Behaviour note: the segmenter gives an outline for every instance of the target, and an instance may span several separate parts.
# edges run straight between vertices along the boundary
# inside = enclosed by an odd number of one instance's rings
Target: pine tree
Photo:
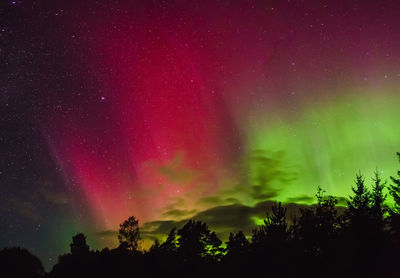
[[[347,202],[349,211],[352,217],[356,216],[363,215],[367,214],[370,206],[371,195],[368,189],[365,185],[365,183],[364,178],[360,172],[356,176],[356,181],[355,179],[356,186],[351,188],[354,194],[354,196],[350,196],[350,201]]]
[[[386,199],[387,196],[383,192],[386,186],[386,181],[382,181],[382,179],[377,169],[374,174],[374,179],[373,177],[374,185],[371,194],[371,207],[373,215],[376,219],[378,221],[379,221],[381,225],[383,222],[383,217],[386,210],[384,203]]]
[[[236,234],[230,233],[229,240],[226,242],[228,255],[238,255],[243,254],[247,250],[249,246],[249,242],[242,231],[237,232]]]
[[[392,176],[390,178],[392,182],[388,187],[389,191],[389,194],[393,197],[394,203],[394,207],[390,211],[390,222],[392,233],[393,233],[396,244],[398,247],[400,244],[400,170],[398,171],[397,172],[397,178]],[[400,163],[400,152],[395,153],[397,154]]]
[[[211,232],[209,236],[206,238],[205,255],[204,257],[206,257],[212,260],[220,261],[222,258],[224,250],[221,246],[222,242],[217,236],[215,232]]]
[[[221,243],[222,243],[215,233],[210,231],[206,223],[200,221],[190,220],[181,228],[177,231],[178,239],[178,250],[179,254],[183,256],[185,260],[191,260],[200,258],[204,258],[213,259],[215,255],[220,254],[222,250],[220,248]],[[214,258],[217,259],[218,256]]]
[[[399,214],[400,212],[400,170],[396,172],[399,178],[398,178],[391,176],[390,178],[392,182],[389,186],[389,192],[390,194],[393,198],[395,207],[394,208],[396,213]],[[397,154],[400,163],[400,152],[395,153]]]
[[[316,222],[316,239],[320,242],[316,242],[320,251],[326,251],[326,250],[335,238],[338,230],[341,225],[339,218],[337,215],[336,204],[337,206],[338,201],[335,197],[330,195],[326,197],[323,196],[324,190],[319,186],[316,195],[318,201],[315,212]]]
[[[176,228],[175,226],[170,232],[165,242],[160,245],[160,247],[164,252],[169,253],[174,253],[177,249],[177,241],[176,237],[177,233]]]
[[[288,230],[286,218],[286,213],[287,209],[282,206],[281,202],[272,206],[272,214],[267,213],[267,217],[264,220],[264,225],[257,229],[253,230],[252,242],[256,244],[262,244],[274,242],[275,243],[285,241],[288,237]]]
[[[354,195],[350,197],[350,201],[348,201],[348,211],[347,209],[348,225],[347,235],[350,243],[348,252],[357,258],[355,264],[359,266],[368,258],[371,258],[372,249],[371,248],[371,242],[375,240],[376,230],[374,227],[374,220],[371,207],[371,194],[365,184],[364,178],[359,172],[356,176],[355,185],[352,189]]]
[[[267,217],[264,221],[267,233],[269,238],[275,240],[280,240],[282,241],[287,239],[287,225],[286,216],[287,208],[283,207],[280,201],[277,206],[276,203],[272,208],[272,214],[270,217],[267,213]]]

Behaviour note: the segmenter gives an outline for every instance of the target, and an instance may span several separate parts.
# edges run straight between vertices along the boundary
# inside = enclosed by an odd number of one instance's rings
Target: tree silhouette
[[[381,254],[380,253],[377,248],[377,224],[372,208],[373,203],[372,194],[365,184],[364,177],[359,173],[357,173],[355,181],[355,187],[352,187],[353,194],[348,202],[348,207],[346,211],[346,226],[344,232],[345,237],[342,242],[347,244],[343,248],[347,259],[351,261],[352,266],[349,267],[349,275],[366,275],[367,271],[373,272],[372,268],[368,270],[362,266],[370,264],[372,266]],[[378,197],[380,189],[380,184],[376,191],[377,197]],[[376,182],[381,183],[380,178]]]
[[[286,240],[288,235],[286,217],[287,208],[283,207],[280,201],[277,206],[276,203],[272,208],[272,213],[271,217],[267,212],[267,217],[264,221],[265,226],[266,234],[269,240],[274,241],[284,241]]]
[[[118,235],[118,239],[122,248],[133,251],[137,251],[139,247],[139,243],[141,238],[140,236],[139,225],[139,221],[133,216],[131,216],[121,224],[120,225],[119,233]]]
[[[264,225],[263,225],[257,229],[253,230],[252,241],[260,243],[260,244],[268,242],[282,242],[286,240],[288,236],[288,230],[286,218],[286,213],[287,209],[282,206],[281,202],[272,206],[272,214],[267,213],[267,217],[264,220]]]
[[[387,209],[384,203],[386,199],[387,195],[383,193],[384,188],[385,190],[386,185],[386,181],[382,181],[382,179],[377,169],[374,174],[374,179],[373,177],[374,185],[371,194],[371,208],[372,214],[375,219],[376,223],[378,227],[376,228],[382,229],[383,227],[383,220],[384,215],[387,210]]]
[[[217,261],[221,260],[224,250],[221,246],[222,242],[217,236],[215,232],[211,232],[205,239],[206,239],[205,252],[204,256],[212,260],[217,260]]]
[[[365,184],[364,178],[362,174],[358,172],[355,182],[356,186],[351,188],[355,196],[349,196],[350,200],[347,203],[348,207],[348,211],[347,209],[349,219],[351,220],[352,226],[358,233],[362,233],[366,226],[368,217],[370,216],[370,212],[371,194]]]
[[[361,213],[363,213],[369,209],[370,199],[370,193],[365,185],[363,176],[360,172],[356,176],[356,181],[355,179],[356,186],[351,188],[354,194],[354,196],[350,196],[350,201],[348,201],[348,207],[350,211],[354,214]]]
[[[393,237],[394,244],[399,248],[400,248],[400,170],[396,172],[398,177],[390,176],[391,182],[388,187],[389,191],[389,193],[392,197],[394,202],[394,206],[390,211],[390,215],[389,219],[391,227],[391,230]],[[400,152],[397,152],[396,154],[398,158],[399,163],[400,161]]]
[[[233,256],[237,256],[242,255],[247,251],[250,244],[246,237],[242,231],[239,231],[239,232],[235,234],[230,232],[229,239],[226,243],[227,255]]]
[[[169,253],[173,253],[177,251],[177,238],[176,240],[177,230],[175,226],[169,233],[167,238],[165,242],[160,245],[160,247],[164,252]]]
[[[332,242],[336,237],[340,226],[340,221],[336,209],[337,199],[332,196],[324,196],[324,190],[318,186],[316,195],[317,201],[316,206],[308,208],[301,209],[301,215],[296,227],[293,232],[296,233],[295,238],[301,241],[303,250],[308,254],[314,256],[320,255],[330,251],[330,249]]]
[[[149,251],[137,252],[139,245],[140,237],[138,220],[133,216],[124,221],[120,226],[118,237],[120,245],[117,249],[90,250],[86,242],[86,236],[81,233],[72,237],[71,252],[60,256],[57,263],[49,274],[45,274],[40,261],[25,250],[16,248],[0,251],[0,277],[47,277],[51,278],[70,277],[191,277],[242,277],[259,275],[260,268],[265,269],[270,277],[397,277],[400,245],[400,208],[396,200],[400,178],[391,178],[390,193],[395,200],[395,208],[391,210],[387,208],[385,191],[386,185],[378,171],[375,171],[372,189],[368,190],[361,172],[357,174],[346,208],[338,206],[338,198],[324,195],[325,191],[319,186],[316,195],[316,204],[302,207],[290,226],[286,217],[287,209],[280,202],[273,205],[262,226],[253,231],[251,243],[243,232],[230,233],[225,250],[215,232],[210,231],[205,221],[189,220],[181,229],[174,228],[170,231],[165,241],[160,243],[157,239]]]
[[[177,234],[179,235],[178,244],[178,252],[186,258],[191,259],[202,257],[206,257],[218,253],[221,242],[215,234],[210,232],[206,223],[200,222],[202,221],[189,220],[182,228],[178,230]]]
[[[84,255],[88,253],[89,253],[89,247],[86,243],[86,236],[82,233],[80,233],[72,237],[72,242],[70,245],[70,250],[72,255]]]
[[[323,194],[325,191],[320,187],[318,187],[316,196],[317,198],[317,204],[315,214],[317,218],[318,225],[317,226],[318,233],[324,235],[326,240],[333,240],[338,230],[341,226],[341,222],[338,216],[336,206],[338,202],[337,198],[330,195],[325,198]]]
[[[268,213],[263,225],[257,229],[253,230],[252,238],[252,242],[250,247],[251,257],[250,265],[257,264],[252,267],[253,269],[257,265],[261,265],[267,261],[272,267],[268,268],[269,275],[274,277],[279,276],[284,276],[289,275],[288,273],[289,269],[284,269],[285,261],[291,259],[291,253],[289,249],[289,231],[286,216],[287,208],[282,206],[281,202],[277,202],[271,207],[272,213]],[[256,273],[252,274],[256,276]]]
[[[392,182],[389,186],[389,190],[390,194],[393,198],[395,206],[395,210],[397,214],[398,213],[400,212],[400,169],[397,173],[398,178],[391,176],[390,178]],[[400,162],[400,152],[395,153],[397,154],[399,162]]]
[[[226,254],[223,260],[227,273],[223,276],[230,277],[243,277],[249,274],[248,269],[252,266],[249,262],[250,252],[250,243],[247,239],[245,235],[241,230],[235,234],[230,232],[229,239],[226,243]]]
[[[25,277],[29,278],[40,277],[44,274],[44,269],[42,264],[38,258],[25,249],[20,248],[16,247],[17,248],[6,248],[0,251],[0,277]]]

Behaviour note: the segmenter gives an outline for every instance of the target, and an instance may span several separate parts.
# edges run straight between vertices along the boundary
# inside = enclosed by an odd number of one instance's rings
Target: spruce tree
[[[374,179],[373,177],[374,185],[371,194],[371,207],[373,215],[379,222],[383,222],[383,217],[386,210],[384,203],[386,199],[387,196],[383,192],[386,186],[386,181],[383,181],[380,174],[379,173],[377,169],[374,174]]]
[[[390,178],[392,182],[389,186],[389,192],[392,197],[393,197],[394,203],[394,209],[397,214],[400,212],[400,170],[398,171],[397,172],[397,178],[392,176]],[[400,152],[395,153],[397,154],[400,163]]]
[[[389,191],[389,194],[393,197],[394,203],[394,207],[390,211],[390,223],[392,232],[397,246],[400,246],[400,170],[396,172],[398,177],[391,176],[390,178],[392,182],[388,187]],[[400,152],[395,153],[397,154],[400,163]]]
[[[355,182],[356,186],[351,188],[354,194],[354,196],[350,196],[350,201],[347,202],[349,211],[352,217],[355,217],[367,214],[370,206],[371,195],[367,187],[366,187],[364,178],[362,174],[358,173],[356,176],[356,178]]]

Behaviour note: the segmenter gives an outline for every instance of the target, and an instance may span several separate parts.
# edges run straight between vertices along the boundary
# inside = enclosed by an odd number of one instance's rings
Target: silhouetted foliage
[[[253,234],[252,241],[255,242],[261,243],[274,242],[279,241],[277,242],[285,241],[288,235],[287,230],[286,213],[287,209],[282,206],[281,202],[280,202],[272,207],[272,215],[269,215],[268,213],[263,225],[257,229],[253,230]]]
[[[395,204],[394,208],[397,214],[398,212],[399,214],[400,206],[400,170],[398,171],[397,172],[397,178],[393,176],[390,177],[390,178],[392,182],[389,186],[389,190],[390,194],[393,198]],[[398,152],[396,153],[399,161],[400,163],[400,152]]]
[[[395,204],[394,208],[389,209],[385,195],[386,183],[376,170],[370,190],[360,172],[356,176],[355,183],[346,207],[339,207],[337,197],[324,195],[325,191],[321,187],[317,187],[316,202],[313,206],[304,206],[293,219],[287,219],[287,208],[279,202],[274,204],[266,215],[263,225],[254,229],[250,242],[242,231],[230,233],[225,249],[216,233],[210,230],[206,223],[196,220],[188,220],[180,229],[172,228],[164,242],[156,241],[149,251],[139,251],[140,234],[138,221],[134,216],[130,217],[120,225],[118,236],[120,247],[113,249],[91,250],[86,242],[86,236],[81,233],[73,236],[69,254],[61,255],[50,273],[45,274],[40,261],[24,249],[15,248],[0,250],[0,273],[1,277],[64,277],[242,277],[259,275],[260,269],[269,277],[397,277],[397,265],[400,258],[400,171],[398,172],[399,178],[390,177],[392,182],[388,187]]]
[[[333,242],[338,235],[338,231],[341,226],[341,220],[337,214],[336,205],[338,201],[335,197],[331,196],[324,197],[322,188],[318,187],[316,196],[317,200],[317,203],[315,207],[307,208],[300,211],[300,217],[293,232],[295,233],[294,237],[298,240],[303,251],[310,256],[317,256],[329,252]]]
[[[354,194],[354,196],[350,196],[350,201],[348,201],[348,209],[352,217],[357,217],[365,215],[368,213],[370,203],[371,195],[368,189],[365,185],[364,180],[364,178],[360,172],[356,176],[356,181],[355,179],[356,186],[351,188]]]
[[[72,255],[86,255],[88,252],[89,254],[89,247],[86,243],[86,237],[83,233],[79,233],[72,238],[72,242],[70,245],[70,250]]]
[[[374,174],[374,178],[373,179],[374,183],[371,194],[371,209],[372,217],[374,217],[377,225],[376,227],[379,231],[383,229],[384,219],[384,214],[388,211],[387,207],[384,203],[386,199],[387,195],[383,193],[383,192],[386,187],[386,181],[382,181],[382,179],[377,169]]]
[[[139,221],[133,216],[131,216],[120,225],[120,227],[118,235],[118,239],[120,243],[120,247],[133,251],[137,250],[139,246],[140,237],[139,226]]]
[[[221,242],[216,235],[215,232],[210,232],[206,223],[200,222],[202,221],[189,220],[182,228],[178,230],[177,234],[179,235],[178,244],[178,251],[182,257],[183,256],[185,260],[187,259],[192,260],[199,257],[206,258],[211,258],[215,255],[219,254]]]
[[[0,277],[25,277],[30,278],[43,276],[44,272],[44,268],[40,260],[35,256],[25,249],[19,248],[7,248],[0,251]]]
[[[249,247],[250,244],[246,237],[242,231],[239,231],[239,232],[235,234],[230,232],[229,239],[226,243],[226,248],[228,257],[229,256],[239,256],[244,255],[247,251]]]
[[[177,234],[176,227],[174,227],[170,232],[166,240],[163,244],[160,245],[160,247],[164,252],[169,253],[173,253],[177,251],[177,237],[176,239]]]

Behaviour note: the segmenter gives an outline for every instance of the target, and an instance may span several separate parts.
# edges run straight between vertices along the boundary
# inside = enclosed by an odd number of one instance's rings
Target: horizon
[[[67,252],[72,236],[83,232],[91,248],[117,247],[118,226],[130,216],[135,216],[146,240],[144,244],[148,249],[155,238],[164,239],[173,226],[183,226],[190,218],[204,221],[224,242],[231,232],[243,231],[249,237],[254,227],[261,225],[272,204],[277,201],[290,205],[290,212],[315,204],[317,186],[338,199],[340,205],[345,206],[357,173],[362,172],[369,187],[377,170],[388,183],[398,170],[396,152],[400,150],[400,131],[398,127],[400,89],[400,5],[392,1],[289,1],[143,1],[40,1],[3,1],[0,5],[0,124],[1,160],[0,169],[0,248],[20,246],[37,255],[48,269],[58,261],[57,256]],[[390,195],[387,203],[395,204]]]

